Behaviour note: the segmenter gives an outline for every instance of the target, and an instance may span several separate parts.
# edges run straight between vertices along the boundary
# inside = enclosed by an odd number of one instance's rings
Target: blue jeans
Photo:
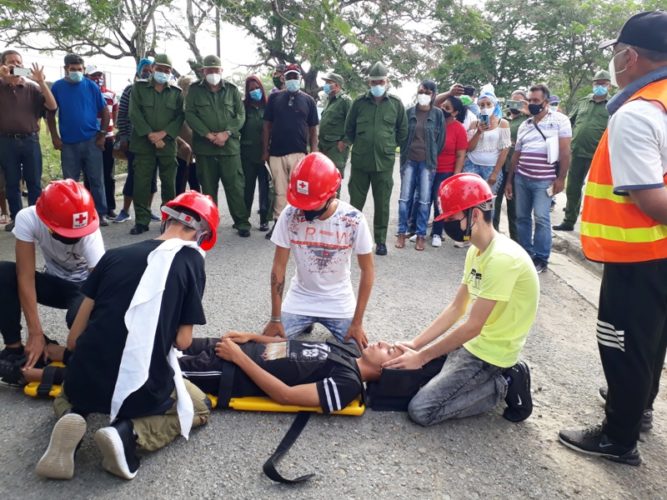
[[[416,210],[416,234],[419,236],[426,236],[427,225],[430,212],[431,195],[434,172],[427,167],[426,162],[417,162],[408,160],[402,169],[401,182],[401,188],[399,200],[399,217],[398,234],[406,234],[408,231],[408,220],[413,199],[416,191],[418,195]]]
[[[552,242],[550,211],[551,197],[546,193],[553,180],[536,180],[517,174],[514,180],[514,196],[516,205],[517,229],[519,243],[533,259],[548,263]],[[533,236],[533,213],[535,220],[535,231]]]
[[[506,395],[508,386],[507,382],[502,374],[503,369],[485,362],[471,354],[465,348],[461,347],[448,355],[441,372],[434,377],[424,386],[418,392],[409,403],[408,414],[413,421],[424,426],[430,426],[450,419],[467,417],[480,414],[490,410],[503,400]]]
[[[494,169],[494,166],[487,166],[475,164],[466,157],[466,158],[462,172],[467,173],[474,173],[480,175],[485,181],[489,178]]]
[[[284,312],[282,312],[281,319],[286,335],[289,338],[296,336],[315,323],[319,323],[329,330],[338,340],[342,342],[348,331],[353,318],[327,318],[301,315]]]
[[[70,144],[63,143],[61,154],[61,162],[64,179],[72,179],[78,182],[82,171],[85,175],[90,185],[90,189],[98,214],[102,216],[107,214],[107,206],[103,175],[103,152],[95,145],[95,137],[78,143]]]
[[[442,236],[444,225],[444,221],[436,221],[435,219],[440,215],[440,211],[438,208],[438,194],[439,188],[442,182],[453,175],[453,172],[436,172],[433,179],[432,192],[432,199],[434,214],[434,220],[432,228],[432,235]]]
[[[35,133],[22,138],[0,137],[0,165],[5,172],[6,186],[6,194],[9,206],[11,219],[14,220],[17,214],[22,208],[22,203],[20,185],[21,177],[25,181],[28,191],[28,205],[34,205],[41,192],[42,158],[39,141],[39,136]]]

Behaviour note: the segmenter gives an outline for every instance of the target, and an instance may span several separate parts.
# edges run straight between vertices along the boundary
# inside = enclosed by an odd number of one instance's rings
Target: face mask
[[[608,89],[604,86],[600,85],[594,85],[593,88],[593,92],[594,96],[596,96],[600,97],[604,96],[608,93]]]
[[[452,115],[452,113],[445,110],[442,110],[444,115],[445,119],[449,119]]]
[[[444,221],[443,227],[445,234],[453,240],[459,242],[465,241],[470,238],[466,236],[466,232],[461,227],[461,220],[455,220],[453,221]]]
[[[431,101],[431,96],[426,94],[418,94],[417,97],[417,101],[420,106],[425,106],[430,105]]]
[[[68,74],[68,79],[73,82],[79,83],[83,80],[84,76],[83,72],[79,71],[70,71]]]
[[[617,75],[626,71],[627,67],[619,71],[616,70],[615,65],[615,58],[620,54],[628,50],[629,49],[625,49],[613,55],[609,63],[608,70],[611,76],[611,81],[610,79],[612,85],[618,87]]]
[[[371,94],[375,97],[380,97],[384,95],[385,91],[385,86],[383,85],[375,85],[370,88]]]
[[[509,110],[512,115],[518,115],[520,114],[520,110],[515,109],[511,109]]]
[[[528,109],[531,115],[535,116],[539,114],[544,108],[544,103],[540,104],[530,104],[528,105]]]
[[[157,71],[153,73],[153,80],[157,83],[162,85],[167,83],[170,75],[162,72],[157,72]]]
[[[275,87],[278,88],[282,87],[283,83],[280,77],[273,77],[272,80]]]
[[[99,78],[92,79],[93,82],[97,84],[99,88],[102,88],[104,85],[104,79],[103,77],[99,77]]]
[[[255,89],[249,92],[249,94],[250,98],[255,101],[260,101],[262,97],[262,90],[260,89]]]
[[[285,84],[288,91],[293,93],[298,91],[300,88],[300,79],[296,79],[292,80],[286,80]]]
[[[494,108],[482,108],[481,107],[480,112],[481,115],[490,116],[493,114],[494,110]]]
[[[331,201],[330,199],[321,209],[315,210],[304,210],[304,217],[305,217],[307,221],[311,222],[315,219],[318,218],[327,211],[330,205]]]
[[[550,107],[551,111],[556,112],[558,111],[558,105],[550,105]]]
[[[73,245],[77,243],[82,239],[80,238],[67,238],[60,235],[54,232],[50,234],[54,239],[66,245]]]
[[[322,88],[323,92],[328,95],[331,91],[331,85],[327,83],[325,83]]]
[[[222,78],[220,74],[218,73],[214,73],[206,75],[206,81],[210,84],[214,86],[218,85],[220,82]]]

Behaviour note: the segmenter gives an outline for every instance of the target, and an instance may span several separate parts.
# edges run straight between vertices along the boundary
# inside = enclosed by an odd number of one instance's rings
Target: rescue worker
[[[351,173],[348,187],[350,195],[350,203],[359,210],[363,210],[369,188],[372,187],[374,203],[374,236],[377,255],[387,255],[386,241],[390,210],[389,206],[393,183],[393,172],[396,159],[396,148],[407,140],[408,126],[405,108],[398,97],[388,94],[388,72],[382,63],[376,62],[371,68],[368,75],[368,92],[354,100],[347,117],[345,129],[346,143],[352,145],[351,164]]]
[[[352,102],[349,96],[343,92],[344,79],[338,74],[332,72],[324,77],[323,91],[327,96],[327,102],[322,114],[319,129],[319,150],[332,160],[344,179],[344,172],[349,152],[349,146],[345,142],[345,122]],[[340,187],[337,195],[340,196]]]
[[[642,425],[650,423],[654,401],[657,395],[667,347],[667,26],[667,11],[640,12],[626,22],[615,40],[604,42],[600,47],[614,47],[609,71],[612,85],[618,84],[620,91],[606,105],[611,117],[593,158],[585,192],[581,229],[582,248],[587,259],[604,263],[596,331],[597,340],[608,389],[603,424],[583,429],[562,430],[559,435],[561,443],[575,450],[630,465],[639,465],[642,461],[637,445]]]
[[[193,132],[193,151],[197,159],[197,172],[203,193],[212,197],[216,204],[218,203],[218,183],[222,182],[234,228],[242,238],[250,236],[249,212],[244,200],[244,188],[245,184],[240,153],[240,130],[245,121],[245,112],[240,93],[235,85],[222,79],[221,61],[217,56],[209,55],[204,58],[202,71],[205,78],[190,86],[186,101],[186,120]]]
[[[607,126],[609,115],[606,106],[610,96],[611,85],[609,72],[600,69],[593,77],[592,93],[578,102],[570,115],[570,119],[573,129],[573,136],[571,144],[571,162],[567,177],[566,188],[567,200],[565,210],[565,216],[561,224],[553,226],[553,230],[566,231],[572,231],[580,213],[583,186],[590,167],[591,161],[601,137]]]
[[[150,206],[151,192],[151,180],[157,166],[161,183],[161,197],[163,205],[175,197],[175,179],[177,167],[176,154],[176,138],[179,134],[184,120],[183,101],[180,88],[172,83],[172,62],[166,54],[155,55],[154,70],[149,80],[139,80],[134,83],[130,99],[129,116],[132,127],[132,134],[129,145],[130,151],[135,154],[134,198],[136,223],[129,233],[135,235],[148,231],[151,218]]]

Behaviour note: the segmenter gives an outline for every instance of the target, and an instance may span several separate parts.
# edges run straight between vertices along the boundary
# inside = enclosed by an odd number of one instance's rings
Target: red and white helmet
[[[459,212],[478,206],[484,209],[488,209],[492,208],[492,204],[487,208],[487,204],[493,200],[494,196],[487,182],[479,175],[472,173],[461,173],[452,176],[444,180],[440,185],[438,191],[438,199],[440,214],[435,220],[438,221],[448,218]]]
[[[40,220],[53,232],[65,238],[79,238],[89,235],[99,228],[99,218],[91,194],[82,185],[71,179],[52,181],[42,192],[36,203],[36,213]]]
[[[202,194],[196,191],[186,191],[164,205],[161,210],[163,222],[170,218],[177,220],[183,224],[197,231],[197,243],[203,250],[207,251],[213,248],[217,240],[217,230],[220,219],[219,212],[217,207],[210,196]],[[186,213],[179,211],[180,208],[185,208],[197,214],[202,220],[198,221],[193,217]]]
[[[292,170],[287,195],[287,201],[294,207],[304,210],[314,210],[322,207],[327,200],[336,195],[342,180],[341,175],[335,165],[328,157],[321,153],[315,152],[304,157]]]

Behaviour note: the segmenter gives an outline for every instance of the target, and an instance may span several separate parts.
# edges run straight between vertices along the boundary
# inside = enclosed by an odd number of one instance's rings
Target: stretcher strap
[[[292,479],[288,479],[282,476],[276,469],[276,465],[289,450],[298,438],[308,422],[311,414],[306,412],[299,412],[290,427],[275,451],[267,461],[263,464],[263,471],[268,477],[274,481],[285,484],[297,484],[307,481],[316,475],[311,473]]]
[[[41,382],[37,388],[36,393],[37,397],[42,398],[48,398],[53,387],[56,382],[56,375],[60,375],[60,383],[62,383],[62,375],[65,369],[57,366],[47,365],[43,370]]]

